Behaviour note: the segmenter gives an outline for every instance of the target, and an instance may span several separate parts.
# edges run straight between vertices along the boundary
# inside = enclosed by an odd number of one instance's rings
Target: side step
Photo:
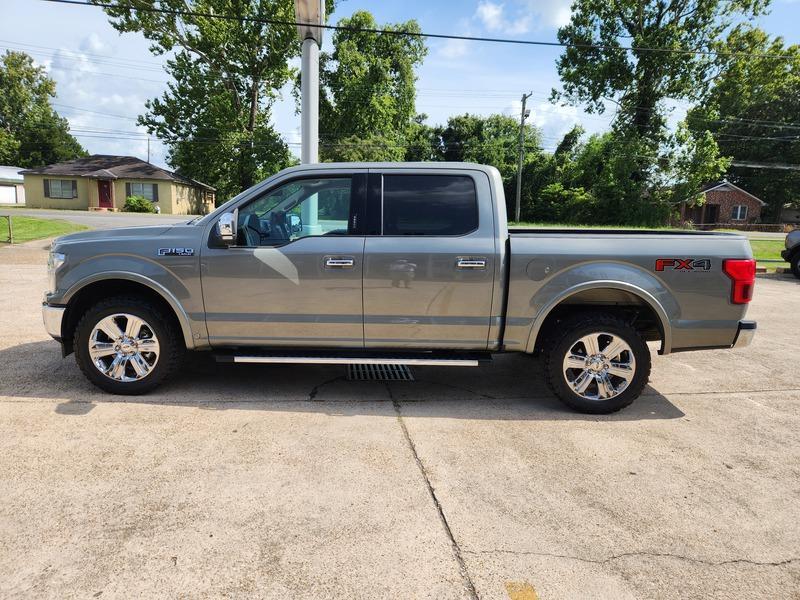
[[[491,361],[491,355],[487,353],[458,353],[426,352],[421,353],[347,352],[296,352],[250,352],[246,354],[226,353],[215,354],[216,362],[271,364],[283,364],[384,365],[441,366],[460,367],[475,367]]]

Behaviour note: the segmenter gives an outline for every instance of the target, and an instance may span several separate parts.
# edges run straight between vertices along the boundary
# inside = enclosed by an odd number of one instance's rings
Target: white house
[[[0,166],[0,205],[25,204],[25,194],[23,185],[24,177],[20,173],[22,167],[6,166]]]

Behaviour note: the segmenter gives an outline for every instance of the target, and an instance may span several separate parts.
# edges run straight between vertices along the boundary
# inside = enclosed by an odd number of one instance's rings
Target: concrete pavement
[[[650,386],[635,404],[614,416],[586,416],[567,411],[546,391],[538,361],[508,355],[481,369],[416,368],[416,383],[348,382],[339,367],[219,365],[195,355],[180,376],[147,397],[104,396],[84,380],[71,357],[64,359],[43,331],[38,306],[45,280],[41,248],[0,248],[0,384],[0,598],[173,597],[346,598],[567,598],[800,597],[800,386],[796,383],[797,317],[800,312],[800,282],[787,278],[759,279],[749,316],[760,321],[755,343],[749,349],[655,356]]]

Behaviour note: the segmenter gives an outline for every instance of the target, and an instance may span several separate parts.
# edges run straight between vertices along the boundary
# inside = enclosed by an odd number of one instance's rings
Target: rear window
[[[475,186],[471,177],[465,176],[435,175],[385,175],[383,179],[383,235],[445,236],[462,235],[478,229],[478,210]]]

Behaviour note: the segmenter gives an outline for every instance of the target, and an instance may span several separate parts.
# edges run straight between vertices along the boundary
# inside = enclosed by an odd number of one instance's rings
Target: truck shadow
[[[489,365],[477,368],[414,367],[414,382],[349,381],[344,367],[321,365],[247,365],[217,364],[208,353],[190,353],[180,373],[155,391],[145,396],[115,396],[103,393],[88,382],[77,367],[72,356],[62,359],[58,347],[51,341],[40,341],[0,349],[0,395],[18,402],[52,401],[58,414],[73,416],[87,415],[100,403],[129,403],[191,407],[212,410],[242,410],[316,412],[339,415],[375,414],[378,405],[396,402],[405,416],[505,420],[558,420],[627,421],[682,418],[685,414],[650,385],[633,405],[613,415],[585,415],[576,413],[561,404],[546,388],[540,362],[528,356],[516,355],[499,356]]]

